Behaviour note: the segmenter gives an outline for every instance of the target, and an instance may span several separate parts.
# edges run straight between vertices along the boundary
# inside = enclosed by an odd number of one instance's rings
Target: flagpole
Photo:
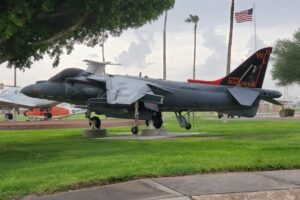
[[[253,15],[254,19],[254,24],[253,22],[254,26],[254,42],[255,52],[257,49],[257,42],[256,27],[256,14],[255,5],[255,1],[253,4],[253,13],[254,11]]]

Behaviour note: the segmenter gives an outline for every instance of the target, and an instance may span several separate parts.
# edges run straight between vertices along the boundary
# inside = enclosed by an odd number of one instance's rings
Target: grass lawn
[[[236,120],[224,124],[219,120],[201,120],[196,120],[194,131],[207,132],[201,136],[185,137],[173,139],[155,140],[148,141],[128,140],[99,140],[82,138],[80,129],[45,130],[27,131],[0,131],[0,199],[6,199],[20,197],[28,194],[39,193],[48,193],[96,184],[102,184],[133,179],[141,177],[156,177],[222,171],[244,171],[300,168],[300,122],[292,121],[270,121]],[[168,130],[179,131],[185,131],[179,128],[173,117],[169,117],[165,125]],[[121,130],[130,131],[129,127],[108,129],[112,132]]]

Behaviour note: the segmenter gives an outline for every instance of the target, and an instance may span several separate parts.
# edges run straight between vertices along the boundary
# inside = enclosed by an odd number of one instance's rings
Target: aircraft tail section
[[[237,86],[253,88],[262,88],[263,83],[268,63],[269,59],[272,49],[271,47],[267,47],[259,50],[251,56],[238,67],[227,76],[218,80],[214,81],[193,80],[189,79],[188,82],[193,83],[197,83],[215,85],[220,85]]]

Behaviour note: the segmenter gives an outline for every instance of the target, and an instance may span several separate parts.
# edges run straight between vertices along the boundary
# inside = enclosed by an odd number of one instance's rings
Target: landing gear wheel
[[[185,128],[186,130],[190,130],[192,126],[191,123],[187,123],[187,124]]]
[[[52,114],[50,113],[46,113],[45,116],[46,121],[47,120],[52,118]]]
[[[138,126],[133,126],[131,129],[132,134],[136,135],[136,133],[137,135],[139,131]]]
[[[184,111],[176,112],[175,113],[179,126],[186,129],[186,130],[190,130],[191,128],[192,127],[189,119],[190,119],[190,112],[188,109],[187,114],[187,119],[184,115],[183,117],[182,112]]]
[[[5,119],[8,120],[12,120],[13,118],[13,114],[9,113],[6,113],[5,115]]]
[[[148,128],[150,124],[150,120],[145,120],[145,123]]]
[[[100,129],[101,123],[101,119],[100,121],[99,117],[95,116],[91,118],[90,117],[89,124],[92,129],[95,128]]]
[[[163,120],[161,119],[153,119],[153,125],[156,129],[160,129],[161,128],[163,124]]]
[[[157,112],[156,114],[155,112],[152,118],[153,125],[156,129],[160,129],[162,127],[163,123],[162,116],[161,112]]]

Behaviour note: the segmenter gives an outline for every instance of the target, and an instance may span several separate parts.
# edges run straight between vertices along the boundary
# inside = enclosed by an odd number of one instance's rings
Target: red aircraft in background
[[[54,119],[59,119],[73,115],[78,114],[85,113],[86,111],[85,109],[77,108],[71,105],[72,104],[62,103],[47,109],[43,108],[35,108],[25,111],[24,114],[26,116],[30,119],[39,119],[43,120]]]

